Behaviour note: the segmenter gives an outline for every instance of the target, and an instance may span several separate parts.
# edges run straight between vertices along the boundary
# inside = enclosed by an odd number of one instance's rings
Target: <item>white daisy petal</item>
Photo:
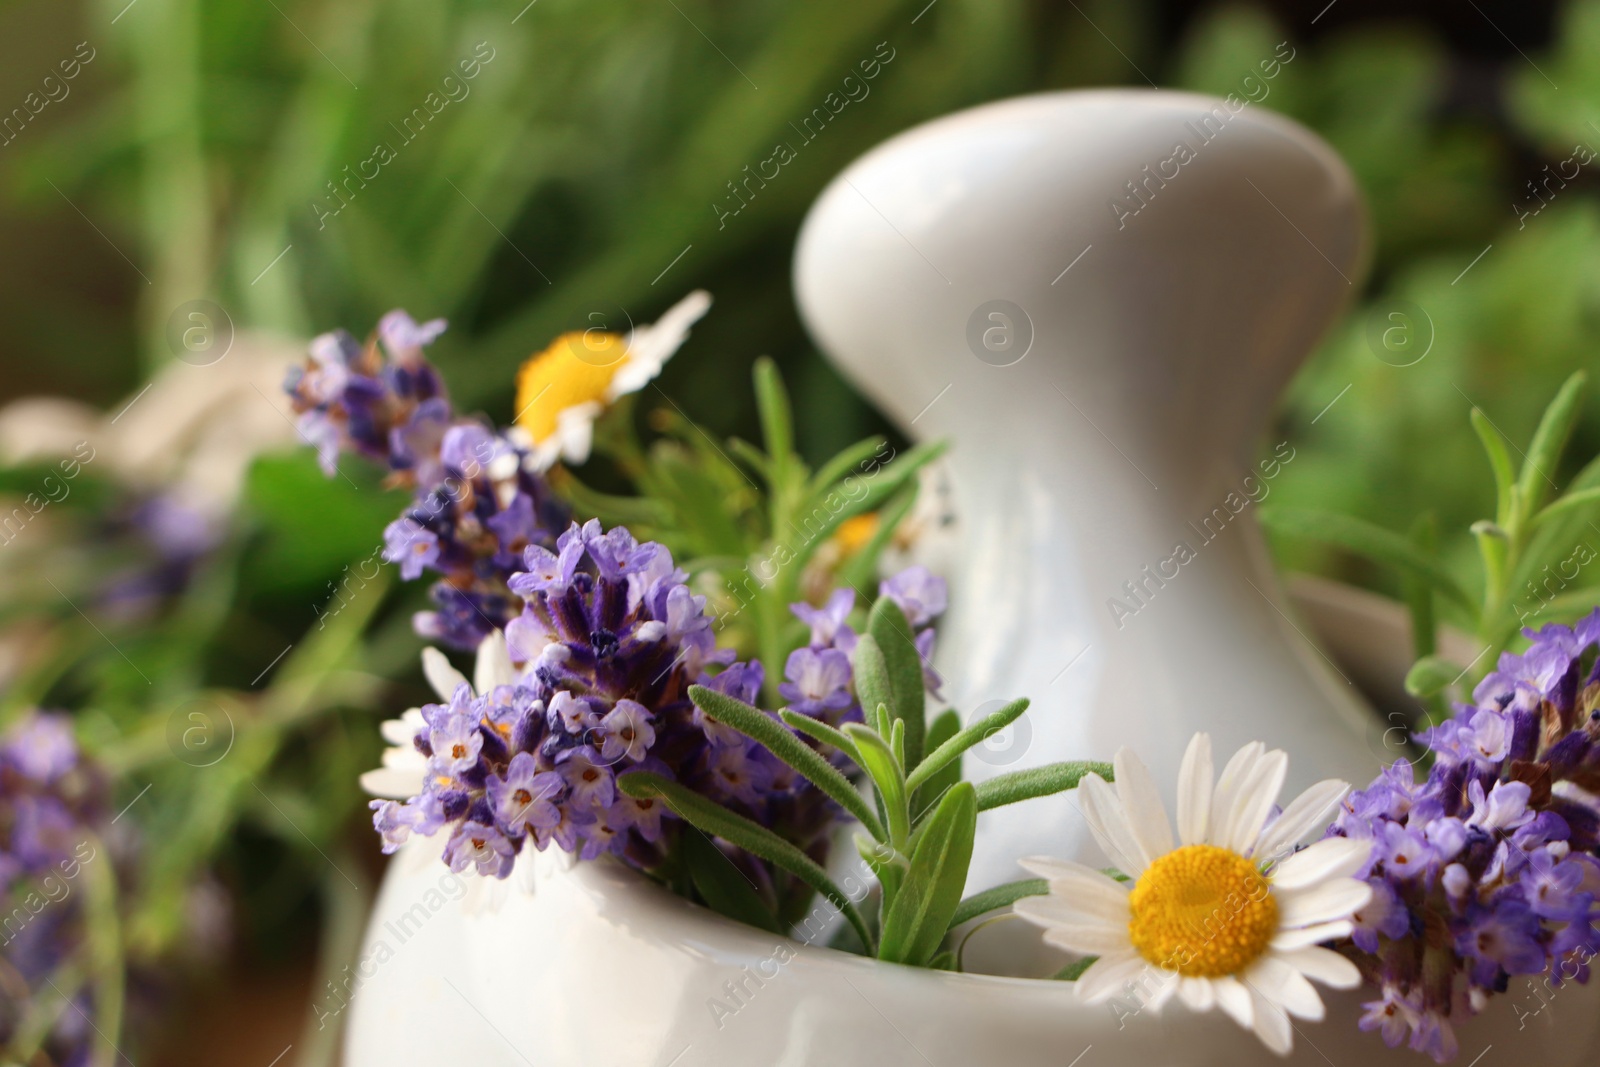
[[[380,733],[384,740],[391,745],[411,749],[417,733],[426,725],[419,708],[410,708],[399,718],[384,721],[380,726]]]
[[[1255,847],[1254,856],[1258,861],[1267,862],[1282,854],[1287,854],[1303,839],[1326,826],[1338,812],[1338,805],[1350,788],[1348,783],[1335,779],[1329,779],[1315,784],[1303,792],[1290,803],[1275,822],[1263,832]]]
[[[1128,747],[1122,747],[1114,757],[1115,788],[1130,827],[1148,862],[1173,850],[1173,839],[1166,811],[1156,784],[1147,767]]]
[[[557,414],[557,428],[551,439],[557,445],[559,458],[573,464],[581,464],[587,460],[592,446],[594,420],[603,412],[603,406],[597,402],[583,402],[564,409]]]
[[[1210,739],[1206,733],[1197,733],[1191,741],[1185,753],[1179,773],[1177,803],[1178,838],[1184,846],[1205,843],[1210,818],[1214,772]]]
[[[1057,921],[1043,922],[1032,912],[1018,911],[1019,915],[1046,926],[1043,941],[1060,948],[1077,953],[1101,955],[1126,950],[1129,942],[1126,928],[1098,922],[1090,923],[1070,924]]]
[[[1335,989],[1353,989],[1361,984],[1361,974],[1356,965],[1344,956],[1329,949],[1317,947],[1309,947],[1287,952],[1276,952],[1277,957],[1310,979]]]
[[[474,676],[474,690],[480,696],[490,694],[497,686],[508,686],[515,683],[516,675],[511,660],[504,632],[497,629],[483,639],[478,648]]]
[[[386,799],[404,800],[421,793],[424,783],[424,767],[408,770],[385,766],[362,773],[359,780],[362,789],[370,795]]]
[[[409,745],[405,748],[397,747],[386,749],[381,756],[382,766],[398,770],[412,770],[420,776],[426,771],[427,759],[417,750]]]
[[[1321,999],[1314,988],[1298,970],[1279,957],[1270,954],[1260,958],[1245,971],[1241,979],[1256,992],[1297,1018],[1320,1022],[1326,1011]]]
[[[687,339],[690,327],[706,313],[712,302],[709,294],[703,290],[695,290],[668,309],[655,323],[635,328],[627,338],[627,363],[617,370],[608,388],[607,399],[613,401],[622,395],[637,391],[659,374],[664,364]]]
[[[1288,857],[1271,872],[1270,877],[1274,889],[1286,891],[1301,890],[1325,881],[1352,877],[1364,865],[1371,851],[1371,842],[1336,837],[1322,840]]]
[[[1282,929],[1270,940],[1270,946],[1274,951],[1289,952],[1310,946],[1338,940],[1349,936],[1353,930],[1353,924],[1346,920],[1311,925],[1298,929]]]
[[[1136,879],[1143,874],[1151,859],[1142,850],[1130,827],[1126,814],[1112,787],[1096,774],[1090,773],[1082,779],[1076,791],[1082,813],[1094,837],[1112,863],[1125,873]]]
[[[465,676],[450,664],[444,654],[435,648],[430,647],[422,650],[421,656],[424,676],[443,702],[450,702],[458,685],[467,684]]]
[[[1182,978],[1176,972],[1157,970],[1152,973],[1155,980],[1143,1005],[1158,1014],[1174,997],[1178,991]]]
[[[1233,976],[1224,976],[1209,980],[1216,1005],[1232,1018],[1239,1026],[1252,1030],[1254,1022],[1254,1010],[1250,991]]]
[[[1229,836],[1222,843],[1242,855],[1250,855],[1277,800],[1287,773],[1288,761],[1287,754],[1279,749],[1265,753],[1256,763],[1250,777],[1235,795],[1233,812],[1228,816],[1227,831]]]
[[[1047,879],[1051,896],[1064,899],[1084,915],[1120,923],[1125,926],[1129,920],[1128,900],[1129,888],[1099,871],[1074,862],[1041,857],[1031,857],[1020,862],[1024,869]]]
[[[1182,977],[1179,981],[1178,995],[1185,1005],[1195,1012],[1207,1012],[1217,1005],[1216,997],[1212,980],[1204,977]]]
[[[1267,1048],[1280,1055],[1285,1055],[1292,1049],[1293,1039],[1292,1025],[1284,1009],[1273,1003],[1258,991],[1251,988],[1249,992],[1254,1025],[1253,1030]]]
[[[1281,928],[1291,928],[1346,919],[1370,902],[1373,891],[1368,883],[1352,879],[1339,879],[1334,881],[1324,882],[1304,890],[1275,893],[1279,900]]]
[[[1106,902],[1053,891],[1046,895],[1026,897],[1015,902],[1013,908],[1017,914],[1043,925],[1066,924],[1102,925],[1122,930],[1126,946],[1126,929],[1131,917],[1127,905],[1126,897],[1107,906]]]
[[[1082,974],[1074,984],[1076,997],[1088,1003],[1098,1003],[1123,992],[1124,983],[1136,978],[1147,969],[1155,970],[1136,950],[1129,948],[1125,952],[1104,954]]]
[[[1255,764],[1265,752],[1265,746],[1260,742],[1251,742],[1238,750],[1225,766],[1214,787],[1206,843],[1222,845],[1226,844],[1227,820],[1234,807],[1234,799],[1238,791],[1253,771]]]

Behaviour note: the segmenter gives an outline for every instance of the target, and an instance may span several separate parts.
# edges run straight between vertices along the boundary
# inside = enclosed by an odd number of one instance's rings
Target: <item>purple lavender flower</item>
[[[798,712],[813,716],[850,707],[855,699],[849,689],[852,678],[850,658],[843,652],[832,648],[817,650],[803,646],[791,653],[786,663],[785,677],[789,680],[779,686],[780,695]]]
[[[946,610],[948,595],[945,579],[933,575],[925,566],[915,565],[880,583],[880,594],[894,601],[901,608],[914,630],[928,625]]]
[[[384,558],[399,565],[403,579],[413,580],[430,570],[440,576],[432,592],[438,609],[417,615],[414,626],[421,635],[464,650],[475,648],[491,631],[502,628],[520,612],[520,598],[507,584],[529,545],[547,545],[567,517],[520,448],[507,437],[455,412],[436,371],[424,360],[423,349],[445,329],[442,319],[419,325],[401,310],[384,316],[372,340],[363,346],[341,330],[313,340],[307,365],[293,371],[286,382],[304,438],[316,446],[324,470],[332,476],[341,452],[352,452],[387,466],[391,484],[412,487],[415,499],[403,515],[385,531]]]
[[[810,644],[813,648],[836,647],[848,653],[854,645],[854,633],[845,621],[854,607],[855,595],[854,590],[846,588],[833,591],[824,607],[817,608],[803,602],[790,605],[792,613],[811,628]]]
[[[451,870],[458,873],[472,865],[480,875],[503,878],[510,874],[516,851],[511,841],[494,826],[476,821],[468,821],[457,827],[446,846],[444,858]]]
[[[641,768],[674,778],[809,847],[838,815],[831,802],[802,779],[777,775],[770,756],[738,733],[702,720],[687,696],[689,684],[705,684],[752,702],[764,681],[759,664],[731,663],[731,653],[716,650],[702,598],[691,593],[666,548],[593,523],[569,528],[552,548],[528,545],[523,570],[510,574],[505,584],[523,598],[521,613],[506,625],[506,643],[516,681],[482,694],[460,684],[448,703],[425,705],[415,745],[428,762],[421,793],[406,800],[374,802],[374,825],[389,852],[413,838],[449,830],[445,860],[453,866],[503,878],[527,840],[540,850],[551,844],[585,858],[613,852],[646,867],[660,862],[678,833],[658,803],[622,797],[616,776]],[[846,671],[830,683],[830,709],[851,701]]]
[[[1436,757],[1424,782],[1416,783],[1410,765],[1396,764],[1364,791],[1349,796],[1331,833],[1375,841],[1372,869],[1373,903],[1356,919],[1352,949],[1368,977],[1384,990],[1383,999],[1369,1003],[1362,1029],[1379,1029],[1392,1047],[1407,1035],[1409,1046],[1443,1063],[1456,1054],[1454,1018],[1477,1011],[1514,976],[1545,974],[1552,982],[1588,980],[1588,961],[1600,948],[1600,859],[1600,809],[1593,798],[1600,793],[1600,669],[1585,669],[1600,642],[1600,611],[1574,627],[1552,626],[1525,635],[1533,642],[1523,654],[1505,654],[1453,718],[1420,735]]]
[[[0,914],[7,918],[0,936],[0,973],[8,976],[0,1003],[0,1049],[7,1049],[19,1020],[29,1013],[33,992],[42,992],[47,1002],[56,995],[44,983],[78,960],[85,942],[83,916],[78,893],[60,894],[86,863],[102,862],[100,838],[109,825],[103,774],[81,753],[66,715],[31,711],[0,735]],[[81,1020],[94,1014],[93,994],[85,991],[72,1000],[77,1011],[64,1012],[44,1037],[42,1059],[52,1063],[87,1064],[94,1035]]]

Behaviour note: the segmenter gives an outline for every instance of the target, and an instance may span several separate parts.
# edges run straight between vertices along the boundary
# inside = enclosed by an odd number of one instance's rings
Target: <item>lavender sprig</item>
[[[419,635],[459,649],[471,649],[516,616],[522,605],[507,584],[528,545],[550,546],[569,517],[535,469],[527,450],[513,438],[454,411],[439,375],[422,352],[446,328],[443,319],[419,325],[399,309],[383,316],[373,337],[363,346],[342,329],[314,339],[306,367],[293,370],[285,386],[298,410],[301,436],[316,446],[323,470],[332,477],[341,453],[355,453],[387,466],[390,484],[411,487],[414,503],[385,530],[383,558],[399,566],[402,578],[413,581],[426,571],[440,575],[430,592],[437,610],[419,613],[414,621]]]
[[[1553,985],[1589,979],[1589,961],[1600,949],[1600,859],[1600,809],[1593,798],[1600,790],[1600,621],[1599,610],[1573,627],[1552,624],[1526,635],[1534,642],[1523,655],[1505,653],[1454,717],[1420,736],[1437,756],[1423,783],[1415,783],[1411,764],[1401,760],[1365,790],[1349,796],[1331,833],[1375,842],[1368,878],[1374,889],[1373,903],[1357,915],[1352,949],[1381,996],[1368,1004],[1361,1028],[1378,1031],[1392,1048],[1402,1041],[1444,1063],[1458,1051],[1453,1021],[1479,1011],[1516,976],[1546,975]]]

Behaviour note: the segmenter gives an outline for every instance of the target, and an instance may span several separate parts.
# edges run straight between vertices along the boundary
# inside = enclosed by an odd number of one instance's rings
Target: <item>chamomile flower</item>
[[[559,459],[579,464],[589,457],[595,419],[620,397],[637,391],[653,380],[687,337],[689,329],[710,308],[711,297],[698,289],[673,306],[654,324],[636,327],[626,336],[594,328],[562,334],[549,347],[523,364],[517,377],[517,427],[525,437],[535,467],[545,471]]]
[[[1187,748],[1178,779],[1177,846],[1156,786],[1147,768],[1125,747],[1114,757],[1115,787],[1092,773],[1078,787],[1082,811],[1098,844],[1130,880],[1125,884],[1081,864],[1046,858],[1024,860],[1023,866],[1049,881],[1049,894],[1018,901],[1015,912],[1046,928],[1047,943],[1099,957],[1076,981],[1076,996],[1093,1004],[1122,994],[1128,982],[1152,977],[1147,1007],[1157,1011],[1175,995],[1195,1012],[1220,1008],[1279,1055],[1292,1049],[1291,1016],[1314,1021],[1323,1018],[1323,1003],[1307,978],[1338,989],[1357,987],[1361,977],[1353,962],[1318,944],[1350,936],[1353,915],[1371,900],[1372,888],[1354,876],[1368,864],[1369,842],[1327,837],[1298,852],[1294,846],[1329,821],[1350,786],[1335,779],[1317,783],[1269,822],[1288,767],[1286,755],[1255,742],[1238,751],[1214,783],[1210,738],[1198,733]]]

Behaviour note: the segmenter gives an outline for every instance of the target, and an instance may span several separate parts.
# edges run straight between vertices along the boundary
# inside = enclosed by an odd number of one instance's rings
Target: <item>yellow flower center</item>
[[[517,381],[517,423],[530,434],[536,443],[545,441],[556,432],[560,412],[584,403],[604,403],[615,373],[624,365],[627,349],[625,337],[617,334],[593,329],[562,334],[545,350],[526,361],[519,370]]]
[[[1252,862],[1229,850],[1211,845],[1184,846],[1152,862],[1129,896],[1132,918],[1128,929],[1133,946],[1153,965],[1191,977],[1218,977],[1238,973],[1263,954],[1278,926],[1279,908],[1266,879]]]

